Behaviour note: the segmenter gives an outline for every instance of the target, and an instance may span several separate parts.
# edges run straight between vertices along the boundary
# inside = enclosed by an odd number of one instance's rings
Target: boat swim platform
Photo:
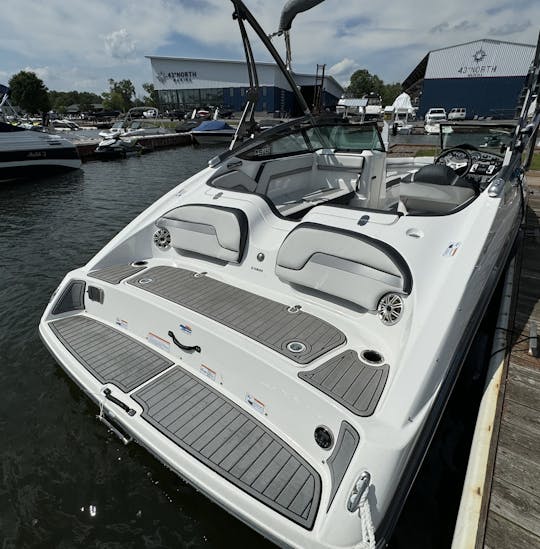
[[[510,304],[508,330],[506,334],[508,349],[500,361],[500,373],[488,380],[480,408],[481,412],[487,398],[490,382],[494,390],[490,415],[482,420],[480,412],[470,457],[452,549],[497,549],[540,548],[540,359],[538,355],[538,338],[534,328],[540,326],[540,172],[527,175],[530,193],[525,225],[515,262]],[[475,444],[483,437],[486,443]],[[485,452],[485,460],[478,457]],[[495,352],[504,347],[504,342]]]

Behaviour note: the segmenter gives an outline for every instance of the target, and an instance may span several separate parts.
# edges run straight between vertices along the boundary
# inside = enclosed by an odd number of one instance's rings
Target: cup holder
[[[384,358],[378,351],[372,350],[363,350],[360,355],[361,360],[367,364],[372,365],[382,365],[384,362]]]

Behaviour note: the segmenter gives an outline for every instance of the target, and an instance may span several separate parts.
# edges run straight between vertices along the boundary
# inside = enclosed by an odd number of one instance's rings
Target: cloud
[[[532,24],[530,20],[528,20],[523,22],[509,23],[504,24],[499,27],[491,28],[489,32],[491,35],[504,36],[522,32],[531,27]]]
[[[469,21],[468,20],[464,20],[451,26],[448,22],[444,22],[435,26],[430,29],[430,33],[434,34],[437,33],[449,32],[464,31],[468,31],[476,29],[479,27],[478,23]]]
[[[35,68],[28,66],[21,70],[23,70],[28,72],[32,72],[36,74],[40,79],[44,80],[48,79],[50,75],[50,71],[49,67],[35,67]]]
[[[150,64],[144,55],[238,59],[244,59],[237,22],[232,19],[233,5],[227,0],[133,0],[122,2],[107,0],[70,0],[68,10],[64,0],[2,0],[0,55],[2,68],[9,76],[29,66],[48,70],[44,82],[50,89],[69,90],[85,85],[99,94],[108,88],[107,79],[131,79],[137,87],[152,79]],[[532,21],[540,21],[540,2],[536,0],[475,0],[475,12],[480,16],[463,19],[470,8],[470,0],[438,3],[435,10],[433,0],[416,0],[412,10],[410,3],[391,0],[383,4],[361,0],[326,0],[313,9],[299,14],[294,20],[291,37],[294,71],[314,74],[317,64],[325,63],[339,81],[347,80],[355,69],[364,68],[388,82],[403,80],[428,51],[489,36],[519,35],[519,42],[536,43],[536,32]],[[266,0],[243,0],[266,33],[277,30],[280,13]],[[256,38],[253,42],[255,58],[261,61],[269,60],[269,56]],[[279,52],[284,53],[283,39],[276,37],[273,42]]]
[[[355,70],[359,68],[357,62],[349,58],[345,58],[331,66],[328,70],[328,74],[333,76],[339,81],[342,86],[347,87],[350,82],[350,77]]]
[[[104,39],[106,52],[112,57],[118,59],[125,59],[130,57],[136,52],[136,46],[134,40],[132,40],[128,32],[124,27],[107,35]]]

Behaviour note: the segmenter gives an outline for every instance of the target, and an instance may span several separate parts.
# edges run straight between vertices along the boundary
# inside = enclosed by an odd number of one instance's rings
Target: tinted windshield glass
[[[475,148],[481,150],[485,150],[497,154],[503,154],[506,149],[509,145],[512,139],[514,130],[512,126],[498,125],[442,125],[441,130],[442,148],[446,149],[458,147],[465,148]]]
[[[239,146],[236,152],[240,158],[250,159],[261,158],[269,158],[294,154],[298,154],[321,149],[331,149],[339,151],[345,151],[360,152],[366,150],[384,150],[384,146],[376,126],[372,124],[349,124],[342,121],[330,123],[323,121],[314,124],[303,118],[299,123],[285,124],[261,134],[254,139],[253,143],[250,147],[248,142]]]

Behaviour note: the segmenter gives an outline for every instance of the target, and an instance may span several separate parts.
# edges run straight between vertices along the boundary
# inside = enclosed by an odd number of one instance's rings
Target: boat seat
[[[412,278],[410,270],[404,259],[394,248],[383,242],[355,232],[314,223],[306,222],[299,225],[286,237],[278,252],[275,271],[280,280],[322,292],[356,304],[367,310],[375,311],[381,297],[390,291],[408,295],[412,288]]]
[[[444,164],[430,164],[421,167],[419,170],[408,175],[403,181],[408,182],[427,183],[435,185],[454,186],[468,188],[474,190],[474,186],[472,182],[459,175],[451,168]]]
[[[156,225],[161,228],[167,229],[171,236],[171,246],[179,250],[186,251],[228,262],[240,263],[243,256],[248,234],[248,222],[245,213],[241,210],[234,208],[202,204],[191,204],[175,208],[157,220]]]
[[[403,179],[400,185],[400,201],[409,213],[417,212],[423,212],[439,214],[447,213],[466,203],[476,196],[475,188],[472,182],[460,176],[449,166],[442,164],[432,164],[423,167]]]
[[[442,185],[415,181],[410,183],[401,183],[399,197],[401,202],[405,207],[408,213],[421,212],[440,214],[448,213],[471,200],[476,196],[475,190],[459,186]]]
[[[232,190],[246,192],[255,192],[257,185],[256,181],[241,171],[237,170],[234,170],[215,177],[208,183],[213,186],[222,189]]]

